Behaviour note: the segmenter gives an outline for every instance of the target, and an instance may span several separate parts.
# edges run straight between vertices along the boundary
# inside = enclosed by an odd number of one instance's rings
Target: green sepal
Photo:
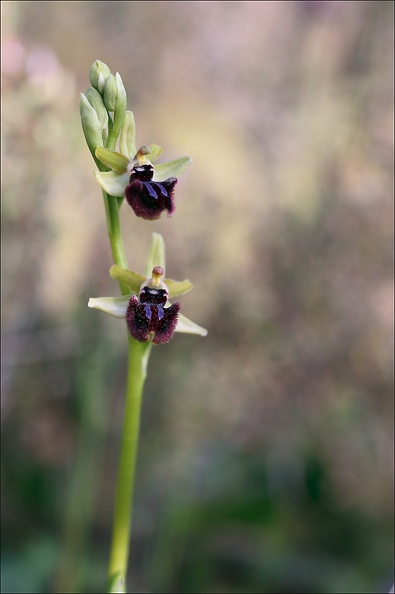
[[[148,252],[144,270],[144,274],[148,279],[152,277],[152,271],[155,266],[161,266],[165,271],[165,247],[164,240],[161,234],[153,232],[152,235],[152,239],[150,247]]]
[[[130,297],[130,295],[123,295],[116,297],[106,297],[90,298],[88,302],[88,307],[90,308],[97,309],[114,317],[122,319],[126,317],[126,312]]]
[[[117,265],[113,265],[110,269],[109,273],[112,278],[127,285],[133,293],[138,294],[141,286],[147,279],[142,275],[136,272],[132,271],[128,269],[124,269]]]
[[[149,159],[152,163],[153,162],[161,155],[163,151],[162,147],[154,143],[150,145],[149,146],[150,151],[149,155]]]
[[[185,157],[179,158],[166,163],[160,164],[156,164],[154,167],[154,173],[153,180],[159,182],[163,181],[171,177],[177,177],[191,164],[192,160],[190,157],[186,156]]]
[[[131,160],[133,159],[136,153],[135,132],[135,124],[134,115],[132,111],[127,111],[125,117],[120,136],[119,144],[120,152]]]
[[[95,175],[98,182],[104,191],[111,196],[119,197],[123,197],[125,193],[125,189],[129,182],[130,174],[127,172],[123,174],[120,174],[114,171],[104,172],[95,171]]]
[[[103,147],[98,147],[95,153],[96,156],[102,163],[110,168],[117,173],[121,174],[126,173],[129,162],[128,158],[121,153],[112,151]]]
[[[178,318],[177,325],[174,332],[186,333],[191,334],[195,334],[205,337],[209,332],[204,328],[195,323],[191,320],[182,314],[178,313]]]

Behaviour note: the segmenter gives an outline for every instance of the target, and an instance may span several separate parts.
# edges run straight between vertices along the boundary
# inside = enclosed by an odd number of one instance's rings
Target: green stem
[[[129,336],[128,367],[128,373],[126,393],[126,402],[116,492],[113,529],[108,576],[108,592],[125,592],[125,582],[127,570],[132,514],[132,502],[139,433],[141,401],[149,356],[152,343],[139,343]]]
[[[128,268],[126,255],[123,241],[120,221],[119,216],[119,204],[116,198],[109,195],[103,191],[103,196],[105,207],[107,222],[107,227],[112,253],[114,263],[125,269]],[[130,290],[126,284],[120,282],[120,288],[123,295],[129,294]]]
[[[126,399],[119,466],[117,479],[112,537],[108,575],[108,592],[124,592],[127,569],[131,528],[133,492],[139,433],[141,401],[150,351],[153,343],[140,343],[129,336],[128,345],[128,373],[126,389]],[[118,200],[103,191],[103,197],[105,206],[108,232],[114,263],[126,269],[127,262],[122,235],[119,213],[120,204]],[[129,288],[125,283],[119,282],[122,295],[130,294]]]

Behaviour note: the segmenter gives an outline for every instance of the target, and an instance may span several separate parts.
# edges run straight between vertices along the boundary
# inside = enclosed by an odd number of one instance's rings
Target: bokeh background
[[[210,330],[206,338],[178,334],[168,346],[154,348],[144,397],[129,578],[129,591],[187,593],[388,592],[393,578],[393,3],[384,1],[348,2],[114,2],[2,2],[2,13],[2,585],[2,592],[101,592],[105,583],[122,417],[126,366],[126,337],[123,322],[87,308],[88,297],[119,294],[107,272],[112,264],[101,195],[93,174],[95,168],[79,127],[79,93],[89,86],[89,67],[97,58],[121,73],[136,120],[138,145],[155,142],[164,147],[164,160],[190,154],[194,162],[177,184],[175,217],[152,222],[138,220],[124,203],[121,214],[130,267],[141,271],[153,230],[165,236],[169,277],[192,279],[196,288],[182,299],[182,312]]]

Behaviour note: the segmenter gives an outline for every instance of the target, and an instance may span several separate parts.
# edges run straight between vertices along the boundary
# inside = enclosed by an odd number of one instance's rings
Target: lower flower
[[[89,299],[88,306],[102,311],[117,318],[126,319],[128,330],[133,338],[141,342],[152,340],[155,344],[168,343],[175,332],[193,334],[203,336],[207,336],[207,330],[181,314],[179,301],[171,304],[170,300],[189,291],[193,286],[188,279],[177,281],[170,278],[161,279],[164,275],[165,249],[163,238],[159,233],[153,233],[151,245],[146,260],[144,275],[121,267],[117,265],[113,265],[110,270],[110,276],[130,289],[130,293],[115,297],[101,297]]]

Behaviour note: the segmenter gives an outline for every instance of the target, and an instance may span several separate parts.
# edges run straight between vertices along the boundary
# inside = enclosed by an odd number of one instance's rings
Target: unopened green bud
[[[109,133],[107,144],[107,148],[114,150],[116,143],[124,122],[126,114],[126,107],[127,101],[126,92],[121,78],[118,72],[115,76],[116,86],[116,90],[109,100],[115,95],[116,99],[114,114],[114,118],[112,130]],[[106,102],[105,103],[108,110],[109,108]],[[112,109],[114,105],[111,103]]]
[[[89,87],[85,92],[85,96],[86,96],[90,104],[94,109],[98,117],[99,123],[102,130],[108,129],[108,114],[103,101],[102,97],[98,91],[92,87]]]
[[[127,102],[127,98],[126,91],[119,73],[116,73],[117,96],[116,101],[116,108],[114,120],[114,126],[117,130],[118,135],[122,128],[125,118],[126,114]]]
[[[90,71],[90,80],[92,87],[96,89],[100,94],[103,94],[106,80],[111,74],[109,67],[104,63],[98,60],[96,60],[92,65]]]
[[[117,71],[115,76],[117,85],[117,101],[116,110],[122,112],[122,124],[126,114],[126,108],[127,100],[126,91],[122,81],[121,77]]]
[[[103,146],[102,131],[97,113],[90,103],[85,95],[81,92],[80,99],[80,110],[82,126],[86,141],[93,157],[96,159],[95,155],[95,151],[98,146]]]
[[[117,81],[114,75],[110,74],[106,80],[104,88],[103,98],[105,106],[107,110],[113,112],[116,110],[118,89],[117,88]]]

